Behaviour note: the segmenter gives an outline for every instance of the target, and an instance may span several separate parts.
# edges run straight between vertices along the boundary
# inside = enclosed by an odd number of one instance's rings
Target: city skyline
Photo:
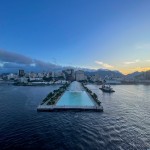
[[[128,1],[130,0],[122,1],[117,0],[113,1],[108,0],[106,1],[101,1],[95,0],[94,2],[89,0],[75,1],[32,1],[22,1],[17,0],[13,1],[7,1],[0,2],[0,21],[1,19],[0,28],[0,69],[5,71],[7,69],[23,67],[30,67],[34,69],[39,66],[46,67],[55,67],[68,66],[93,69],[102,69],[117,70],[125,74],[131,73],[135,71],[143,71],[150,70],[150,32],[149,28],[150,24],[150,20],[149,16],[150,12],[150,2],[147,0],[142,1],[138,0]]]

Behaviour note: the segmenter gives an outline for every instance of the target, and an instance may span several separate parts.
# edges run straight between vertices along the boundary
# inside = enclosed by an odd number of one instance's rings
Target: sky
[[[135,71],[143,71],[150,70],[150,0],[31,0],[1,0],[0,3],[0,70],[5,71],[13,68],[26,67],[24,68],[30,67],[31,69],[35,69],[39,67],[50,67],[69,66],[93,69],[101,69],[99,68],[114,70],[118,70],[125,74],[131,73]]]

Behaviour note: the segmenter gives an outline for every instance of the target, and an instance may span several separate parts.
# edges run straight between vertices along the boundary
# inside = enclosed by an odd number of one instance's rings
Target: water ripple
[[[0,118],[0,143],[1,149],[24,149],[45,149],[72,150],[76,149],[83,150],[87,149],[94,150],[145,150],[150,148],[150,109],[149,96],[150,86],[138,85],[121,85],[112,87],[117,91],[112,94],[102,93],[99,89],[98,91],[99,86],[92,85],[88,85],[94,92],[98,94],[104,108],[104,113],[80,112],[68,112],[40,113],[36,111],[36,107],[47,94],[58,87],[20,87],[4,85],[6,86],[0,86],[0,111],[1,109]]]

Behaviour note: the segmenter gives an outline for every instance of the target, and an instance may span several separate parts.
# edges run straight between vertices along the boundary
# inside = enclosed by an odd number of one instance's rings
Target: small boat
[[[100,89],[104,92],[110,93],[115,92],[111,87],[110,85],[104,85],[106,84],[102,85],[102,87]]]

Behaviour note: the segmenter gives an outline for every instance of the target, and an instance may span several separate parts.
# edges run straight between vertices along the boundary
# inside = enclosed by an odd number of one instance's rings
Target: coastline
[[[41,82],[37,83],[31,83],[33,82],[27,83],[17,83],[13,81],[0,80],[0,84],[11,84],[15,86],[43,86],[58,85],[64,85],[64,83],[54,83],[52,84],[47,82],[39,83]],[[139,82],[123,82],[119,84],[109,84],[112,85],[150,85],[150,81],[148,82],[143,82],[145,81],[141,82],[143,81]],[[97,85],[101,85],[103,84],[92,83],[88,82],[90,83],[86,83],[89,84]]]

